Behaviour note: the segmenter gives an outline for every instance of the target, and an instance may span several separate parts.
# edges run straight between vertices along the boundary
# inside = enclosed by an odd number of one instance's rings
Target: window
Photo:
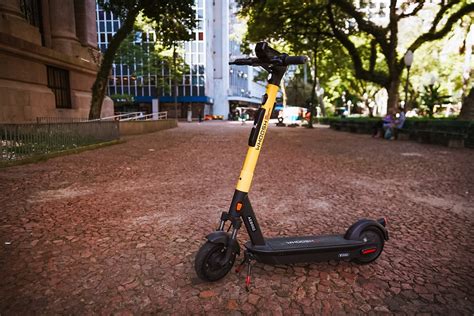
[[[55,96],[56,108],[72,108],[70,91],[69,76],[69,71],[51,66],[47,66],[47,74],[48,86],[53,92]]]
[[[32,25],[38,27],[40,27],[42,18],[41,13],[41,6],[38,0],[21,0],[20,3],[20,8],[26,20]]]
[[[42,19],[41,4],[40,0],[20,0],[20,7],[21,11],[28,23],[38,28],[41,36],[42,44],[44,47],[45,43]]]

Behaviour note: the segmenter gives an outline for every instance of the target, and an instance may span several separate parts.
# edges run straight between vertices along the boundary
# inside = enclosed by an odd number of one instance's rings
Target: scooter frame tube
[[[264,97],[265,102],[257,113],[256,117],[249,141],[249,146],[243,165],[236,187],[236,190],[248,193],[250,189],[255,169],[264,140],[269,124],[269,122],[279,88],[277,85],[269,84],[268,83]],[[253,136],[256,135],[256,141],[254,145],[250,143]],[[259,114],[264,116],[262,122],[258,122]],[[265,112],[259,112],[263,110]]]
[[[270,119],[274,106],[279,88],[278,85],[282,76],[286,70],[286,67],[276,67],[272,74],[272,77],[266,88],[266,92],[263,98],[262,106],[256,113],[253,127],[249,139],[249,147],[237,183],[233,198],[229,209],[230,219],[241,217],[244,223],[252,244],[257,245],[265,245],[265,240],[250,202],[248,195],[252,182],[255,169],[269,124]]]

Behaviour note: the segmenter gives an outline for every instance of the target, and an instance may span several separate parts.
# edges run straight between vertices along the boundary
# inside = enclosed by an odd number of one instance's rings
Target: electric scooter
[[[238,65],[261,66],[271,74],[261,106],[256,112],[254,122],[248,142],[248,151],[238,180],[229,211],[221,213],[220,224],[217,230],[206,236],[207,240],[197,253],[195,260],[195,270],[199,278],[205,281],[216,281],[224,277],[232,268],[236,258],[241,251],[237,236],[243,222],[250,239],[245,245],[244,258],[237,270],[237,273],[247,263],[246,289],[249,290],[252,261],[268,264],[288,264],[334,260],[343,260],[354,261],[360,264],[367,264],[377,259],[383,251],[384,242],[388,240],[388,232],[386,228],[386,222],[384,218],[376,220],[362,219],[355,223],[342,235],[305,236],[264,238],[248,196],[254,172],[267,130],[281,80],[286,71],[288,66],[307,63],[307,56],[290,56],[280,53],[263,41],[256,45],[255,51],[257,57],[237,59],[229,64]],[[230,222],[229,228],[225,231],[225,225]]]

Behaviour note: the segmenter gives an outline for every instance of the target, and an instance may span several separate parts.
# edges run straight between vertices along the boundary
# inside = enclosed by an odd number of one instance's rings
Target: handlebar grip
[[[231,62],[229,62],[229,65],[249,65],[251,66],[257,62],[258,62],[258,58],[240,58],[242,59],[237,59]]]
[[[284,61],[284,64],[287,65],[304,64],[308,61],[308,57],[306,56],[287,56]]]

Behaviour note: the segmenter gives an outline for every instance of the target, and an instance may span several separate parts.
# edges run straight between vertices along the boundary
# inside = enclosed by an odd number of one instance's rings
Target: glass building
[[[173,92],[174,86],[168,67],[161,67],[155,72],[137,71],[141,66],[139,61],[133,64],[114,63],[108,87],[108,95],[128,95],[133,96],[137,110],[151,112],[153,100],[158,100],[159,111],[168,111],[169,117],[185,118],[190,110],[193,117],[197,117],[200,110],[202,114],[222,115],[226,119],[236,105],[258,105],[264,90],[263,85],[253,82],[254,70],[250,67],[229,67],[228,63],[230,59],[241,56],[239,41],[242,37],[234,34],[245,26],[236,17],[237,8],[234,0],[195,0],[195,10],[197,25],[193,32],[193,40],[182,43],[177,50],[184,63],[183,72],[177,83],[177,100],[178,106],[175,111]],[[105,12],[97,5],[96,10],[97,16],[98,44],[100,51],[105,51],[108,44],[121,25],[121,21],[111,13]],[[151,45],[157,40],[154,31],[149,31],[135,34],[135,42],[140,44],[144,47]]]

